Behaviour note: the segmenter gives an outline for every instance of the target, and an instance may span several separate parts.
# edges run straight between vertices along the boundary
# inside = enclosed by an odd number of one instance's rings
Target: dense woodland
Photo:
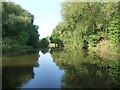
[[[120,40],[120,24],[119,26],[120,20],[120,3],[116,2],[109,2],[105,3],[95,2],[63,2],[61,6],[62,8],[61,12],[62,16],[62,22],[59,23],[54,30],[50,39],[52,40],[50,41],[58,44],[58,46],[64,46],[64,48],[74,48],[72,49],[79,48],[92,49],[94,48],[96,50],[101,49],[105,49],[110,51],[111,52],[118,51],[118,48]],[[60,42],[61,40],[61,44]]]
[[[120,24],[119,26],[120,20],[120,12],[119,7],[120,9],[120,3],[116,2],[112,3],[88,2],[79,2],[81,3],[75,2],[63,2],[61,6],[62,10],[61,11],[62,18],[62,22],[59,22],[59,23],[53,31],[53,32],[50,38],[51,42],[52,43],[56,43],[58,47],[71,48],[75,49],[76,48],[80,48],[91,49],[95,48],[95,50],[101,49],[109,49],[109,51],[118,51],[119,43],[120,39],[119,36],[120,30],[119,32]],[[48,46],[49,42],[45,37],[41,42],[43,43],[40,44],[39,36],[38,31],[38,26],[33,24],[34,22],[34,17],[31,13],[26,10],[23,9],[18,5],[12,2],[3,2],[2,5],[2,39],[3,37],[2,47],[3,51],[6,51],[27,50],[35,49],[40,47],[44,47]]]
[[[2,5],[2,40],[3,38],[2,46],[3,52],[16,51],[21,51],[21,50],[23,51],[36,49],[40,48],[40,46],[44,47],[40,44],[46,44],[45,40],[47,41],[47,39],[39,40],[38,28],[39,28],[38,26],[33,24],[34,22],[34,17],[31,13],[26,10],[23,9],[18,5],[12,2],[3,2]],[[43,41],[42,42],[42,43],[39,42]]]

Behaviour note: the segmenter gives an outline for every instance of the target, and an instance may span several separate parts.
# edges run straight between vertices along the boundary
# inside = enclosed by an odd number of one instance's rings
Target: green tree
[[[118,41],[117,37],[118,38],[119,18],[120,20],[119,15],[120,15],[118,9],[118,2],[110,3],[112,2],[103,3],[105,2],[63,2],[61,6],[62,6],[62,8],[61,12],[63,21],[58,24],[54,30],[52,34],[52,37],[61,40],[63,43],[65,48],[81,48],[86,46],[87,43],[89,47],[93,47],[97,45],[103,39],[105,39],[111,41],[115,41],[114,43],[116,43],[116,40]],[[114,39],[111,38],[115,37],[114,38]],[[86,44],[83,43],[86,42]],[[113,33],[114,31],[114,35]],[[116,31],[116,35],[115,33]]]
[[[29,12],[26,10],[22,8],[21,7],[20,5],[16,4],[13,2],[2,2],[2,36],[3,40],[2,45],[3,45],[2,47],[3,51],[12,51],[14,49],[16,51],[15,49],[19,50],[17,51],[22,50],[34,49],[38,48],[39,36],[38,32],[37,29],[38,31],[38,26],[37,26],[33,24],[34,20],[34,16]]]
[[[49,41],[45,38],[44,38],[40,40],[40,46],[39,44],[40,48],[47,48],[49,44]]]

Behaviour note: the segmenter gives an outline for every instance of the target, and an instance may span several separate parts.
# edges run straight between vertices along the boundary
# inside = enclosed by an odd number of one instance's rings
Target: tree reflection
[[[3,60],[2,75],[2,88],[18,88],[25,84],[26,83],[31,79],[35,77],[34,76],[33,67],[37,67],[38,65],[38,61],[37,63],[38,57],[38,53],[34,53],[34,54],[25,55],[13,57],[8,57],[3,59],[2,62]]]
[[[44,54],[46,54],[49,50],[49,48],[41,48],[40,51]]]
[[[96,55],[95,54],[94,52],[90,52],[78,49],[74,50],[70,50],[58,51],[52,51],[52,56],[54,60],[59,67],[60,69],[64,69],[65,73],[65,74],[62,79],[62,88],[113,88],[120,87],[120,85],[117,79],[118,79],[120,78],[120,75],[118,75],[118,71],[115,72],[117,73],[112,73],[112,75],[109,73],[111,73],[110,69],[113,67],[110,67],[110,64],[111,60],[106,61]],[[109,68],[105,69],[106,66],[109,66]],[[114,61],[116,61],[115,59],[114,57]],[[115,77],[116,79],[114,79]]]

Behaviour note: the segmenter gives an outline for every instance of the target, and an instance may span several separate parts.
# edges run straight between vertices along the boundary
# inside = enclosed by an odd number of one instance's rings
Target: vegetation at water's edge
[[[90,49],[94,50],[98,52],[109,52],[115,53],[119,52],[118,49],[120,45],[120,24],[119,26],[120,20],[120,2],[109,2],[105,3],[95,2],[63,2],[62,4],[62,8],[61,12],[62,16],[62,22],[59,23],[54,30],[51,37],[51,42],[53,43],[57,43],[58,45],[58,46],[63,44],[65,49],[71,48],[75,49],[76,48],[85,48],[90,50]]]
[[[31,50],[39,48],[39,41],[38,26],[37,26],[33,24],[34,20],[34,16],[29,12],[28,11],[23,9],[18,5],[12,2],[2,2],[2,50],[3,52],[18,51],[24,51]]]
[[[58,24],[54,30],[51,37],[50,36],[51,43],[56,43],[54,44],[58,47],[71,48],[75,49],[76,48],[82,48],[91,49],[97,51],[98,53],[111,52],[119,52],[118,46],[119,47],[120,46],[119,42],[120,40],[119,36],[120,30],[120,24],[119,26],[120,20],[120,12],[119,14],[120,8],[120,3],[118,2],[111,3],[87,2],[79,2],[81,3],[75,2],[65,2],[63,3],[62,4],[62,8],[61,12],[63,20],[63,21]],[[23,50],[24,51],[36,49],[42,47],[40,48],[48,47],[49,42],[45,41],[45,37],[44,39],[40,41],[39,38],[38,30],[38,26],[37,26],[33,24],[34,20],[34,16],[30,13],[27,11],[23,9],[18,5],[12,2],[3,2],[2,5],[2,33],[3,42],[2,43],[2,48],[3,52],[15,51],[19,51]]]
[[[120,50],[119,51],[120,43],[120,24],[119,26],[120,20],[120,2],[109,2],[105,3],[95,2],[63,2],[62,4],[62,8],[61,12],[62,16],[62,22],[59,23],[54,30],[50,39],[52,43],[56,43],[59,47],[63,47],[64,45],[64,53],[59,51],[60,52],[52,52],[52,55],[54,59],[57,63],[60,68],[64,69],[67,75],[65,75],[63,81],[64,81],[63,86],[64,87],[107,87],[107,89],[110,85],[112,88],[116,87],[120,87],[119,80],[120,72],[119,74],[120,68],[119,62]],[[81,52],[81,49],[85,50],[84,49],[88,50],[88,54],[86,53]],[[102,83],[102,78],[103,80],[105,76],[109,78],[103,81],[105,81],[106,82]],[[94,74],[95,78],[94,77],[92,81],[88,75],[90,74],[92,78]],[[111,78],[113,81],[106,81]],[[97,83],[93,83],[98,81],[99,80],[101,81]],[[104,75],[102,72],[105,71]],[[82,80],[83,78],[83,82],[81,82]],[[94,69],[97,68],[97,70]],[[87,82],[90,81],[90,83]],[[56,42],[59,41],[61,42]]]

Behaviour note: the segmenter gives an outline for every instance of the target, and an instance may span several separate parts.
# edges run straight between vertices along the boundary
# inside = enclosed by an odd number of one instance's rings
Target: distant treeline
[[[60,45],[64,46],[64,48],[83,48],[94,47],[98,47],[100,46],[105,47],[109,49],[117,51],[120,40],[120,2],[109,2],[105,3],[99,2],[63,2],[62,4],[62,8],[61,12],[62,16],[62,22],[59,23],[54,30],[51,37],[51,42],[57,43]]]
[[[14,51],[30,50],[39,48],[39,41],[38,26],[33,24],[34,20],[34,16],[29,12],[26,10],[22,8],[17,4],[16,4],[13,2],[2,2],[2,48],[3,52]]]

